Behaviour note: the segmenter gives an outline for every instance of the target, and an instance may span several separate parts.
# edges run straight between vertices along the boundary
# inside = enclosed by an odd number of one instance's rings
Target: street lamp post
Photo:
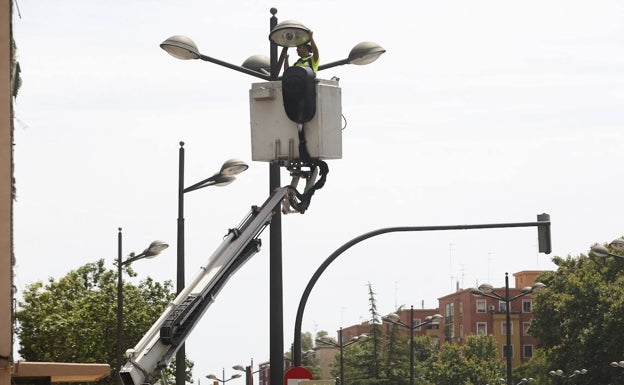
[[[214,380],[215,382],[219,382],[223,384],[234,379],[239,378],[242,376],[240,373],[236,373],[231,376],[231,377],[226,379],[225,376],[225,371],[223,367],[222,372],[222,378],[217,377],[213,374],[206,375],[206,378]]]
[[[521,289],[520,293],[514,296],[510,296],[509,291],[509,282],[508,273],[505,273],[505,295],[503,296],[495,292],[493,286],[489,284],[481,284],[478,289],[472,289],[470,294],[477,296],[482,296],[506,302],[506,326],[505,330],[506,334],[506,345],[504,349],[504,353],[506,358],[506,375],[507,385],[513,385],[512,378],[512,373],[511,334],[512,330],[511,325],[511,311],[510,306],[511,302],[519,298],[540,290],[545,288],[545,284],[538,282],[529,287],[525,287]]]
[[[382,318],[383,320],[398,326],[406,328],[410,330],[410,385],[414,385],[415,381],[415,375],[414,368],[415,364],[414,359],[414,331],[418,328],[425,325],[430,324],[437,320],[442,318],[442,314],[435,314],[431,316],[427,316],[423,322],[416,324],[413,323],[414,317],[414,308],[415,307],[411,306],[410,311],[410,323],[409,325],[401,321],[399,315],[395,313],[392,313]]]
[[[295,321],[293,351],[294,357],[293,361],[296,366],[300,365],[301,361],[301,332],[303,316],[306,304],[309,297],[314,286],[322,274],[330,264],[347,250],[359,243],[367,239],[384,234],[396,232],[448,231],[453,230],[483,229],[500,228],[533,227],[538,227],[538,243],[539,251],[547,254],[551,253],[550,227],[551,223],[549,214],[544,213],[537,215],[537,222],[487,224],[465,225],[431,226],[416,226],[394,227],[383,228],[359,235],[343,245],[333,252],[319,267],[313,275],[305,288],[300,300]]]
[[[140,259],[148,258],[152,258],[159,254],[169,246],[167,243],[157,240],[152,242],[147,249],[137,255],[132,255],[124,261],[122,261],[122,228],[118,228],[118,233],[117,280],[117,312],[116,345],[117,373],[118,373],[122,365],[123,357],[123,346],[124,342],[123,323],[123,291],[122,268],[124,266],[130,265],[131,263]],[[121,379],[117,376],[118,381],[121,385]]]
[[[222,166],[220,172],[216,173],[210,177],[185,188],[184,175],[185,153],[184,144],[181,140],[179,150],[178,195],[177,241],[177,295],[185,288],[185,244],[184,209],[184,194],[192,191],[211,186],[224,186],[230,184],[237,178],[234,176],[248,169],[248,165],[237,159],[231,159],[226,161]],[[183,343],[179,348],[176,354],[176,370],[175,375],[176,381],[176,385],[185,385],[185,346]]]
[[[570,382],[572,378],[577,376],[580,375],[584,375],[588,372],[587,371],[586,369],[574,370],[571,374],[567,375],[565,374],[563,370],[559,369],[555,370],[551,370],[548,374],[554,377],[559,377],[564,379],[564,382]]]
[[[247,59],[242,67],[201,54],[192,39],[179,35],[173,36],[161,43],[160,47],[177,59],[188,60],[198,59],[212,63],[265,80],[274,81],[279,79],[280,63],[278,59],[278,45],[289,44],[288,40],[294,37],[304,40],[299,44],[309,41],[309,30],[301,25],[282,25],[278,27],[277,12],[277,8],[270,8],[270,55],[268,63],[264,63],[263,56],[255,55]],[[283,297],[281,215],[280,208],[276,207],[271,221],[269,237],[270,242],[269,251],[270,303],[269,307],[270,329],[270,378],[276,383],[280,383],[284,375],[282,362],[284,341],[283,330]],[[348,59],[319,66],[319,70],[345,64],[365,65],[373,62],[386,51],[373,42],[364,42],[355,46],[350,53]],[[278,160],[269,162],[269,193],[272,194],[274,190],[281,186],[280,175],[280,164]]]
[[[339,348],[339,362],[340,372],[339,385],[345,385],[344,374],[344,348],[356,343],[366,341],[369,337],[365,334],[360,335],[352,337],[349,342],[343,343],[343,330],[341,326],[338,333],[339,342],[337,343],[331,340],[326,337],[321,337],[315,341],[322,344],[329,345]]]
[[[253,371],[253,360],[252,358],[250,365],[245,367],[241,365],[235,365],[232,367],[235,371],[236,370],[244,372],[246,377],[246,382],[245,380],[246,385],[253,385],[253,375],[260,372],[266,371],[270,366],[270,364],[263,364],[259,366],[258,370]]]

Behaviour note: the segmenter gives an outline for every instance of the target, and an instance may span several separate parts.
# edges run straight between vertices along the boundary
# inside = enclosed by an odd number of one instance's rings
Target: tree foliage
[[[27,361],[69,362],[82,363],[109,363],[112,368],[116,368],[117,288],[117,272],[105,268],[103,259],[95,263],[89,263],[69,273],[57,281],[51,277],[45,285],[41,282],[36,282],[28,286],[23,295],[23,300],[19,302],[19,310],[16,314],[17,324],[16,333],[20,340],[19,354]],[[124,349],[134,346],[160,315],[175,296],[170,280],[162,284],[147,278],[137,286],[125,281],[123,286],[124,300]],[[192,362],[187,360],[187,380],[192,381]],[[114,369],[110,376],[103,381],[111,384],[115,383],[116,374]],[[135,275],[129,266],[124,270],[131,276]]]
[[[444,343],[437,352],[429,358],[428,379],[437,385],[475,385],[489,383],[497,383],[504,370],[502,361],[498,357],[496,347],[496,341],[492,335],[468,335],[462,345]]]
[[[542,275],[539,279],[547,285],[547,289],[535,295],[534,318],[529,332],[541,340],[540,348],[543,359],[530,363],[537,368],[545,362],[549,364],[549,368],[538,368],[547,371],[560,369],[567,373],[578,369],[587,368],[588,372],[583,379],[587,383],[620,383],[622,379],[621,370],[615,370],[609,366],[609,362],[622,360],[624,356],[624,336],[621,332],[624,327],[624,260],[613,258],[603,258],[580,255],[575,258],[569,256],[566,258],[556,257],[552,260],[558,267],[556,272]]]

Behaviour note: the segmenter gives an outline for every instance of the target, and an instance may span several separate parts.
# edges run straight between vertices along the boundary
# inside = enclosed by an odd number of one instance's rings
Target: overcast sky
[[[17,290],[35,281],[61,277],[71,270],[104,257],[110,269],[117,254],[117,227],[123,227],[125,254],[142,251],[154,238],[169,242],[172,246],[156,259],[136,262],[137,279],[175,280],[178,155],[179,141],[186,142],[186,184],[211,176],[227,158],[240,158],[251,165],[232,185],[186,194],[186,278],[193,278],[230,228],[237,226],[251,208],[268,198],[268,164],[251,161],[248,89],[258,79],[207,62],[176,60],[158,47],[163,40],[177,33],[191,37],[206,55],[239,65],[251,54],[269,54],[269,8],[277,7],[279,21],[295,19],[312,29],[324,63],[344,58],[359,41],[375,41],[388,51],[369,66],[341,66],[319,73],[319,78],[339,77],[346,128],[343,132],[343,159],[330,161],[327,185],[316,193],[308,212],[283,218],[285,350],[291,345],[296,308],[313,271],[336,249],[359,234],[388,226],[425,226],[536,221],[537,213],[551,214],[553,255],[538,254],[536,228],[390,234],[370,239],[344,253],[321,277],[308,301],[302,331],[336,330],[368,319],[368,283],[372,284],[380,313],[387,314],[400,305],[436,308],[438,297],[485,282],[503,287],[505,272],[554,268],[551,257],[584,254],[594,242],[608,242],[624,233],[622,218],[624,131],[624,3],[617,1],[356,1],[115,1],[78,0],[52,1],[17,0],[13,28],[24,83],[15,102],[15,172],[17,191],[14,220]],[[187,353],[195,363],[194,378],[229,370],[232,365],[269,360],[269,240],[265,231],[263,249],[232,278],[187,341]],[[282,185],[291,182],[287,173],[282,171]]]

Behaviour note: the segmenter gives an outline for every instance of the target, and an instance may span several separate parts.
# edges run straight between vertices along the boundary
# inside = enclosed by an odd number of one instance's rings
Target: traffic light
[[[538,225],[538,242],[539,252],[547,254],[551,254],[551,242],[550,219],[550,215],[545,213],[537,215],[537,222],[546,222],[548,223]]]
[[[315,75],[311,68],[307,67],[302,67],[295,66],[285,69],[282,79],[282,93],[285,112],[289,119],[297,123],[306,123],[313,119],[316,112],[316,80]]]

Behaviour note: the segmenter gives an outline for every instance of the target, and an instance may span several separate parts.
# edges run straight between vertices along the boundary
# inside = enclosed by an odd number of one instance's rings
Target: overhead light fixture
[[[241,160],[233,158],[226,161],[222,166],[220,172],[221,175],[230,176],[236,175],[248,169],[249,166]]]
[[[253,55],[248,58],[242,63],[242,67],[253,70],[268,74],[270,73],[270,59],[265,55]]]
[[[172,56],[178,59],[184,60],[199,59],[200,55],[198,48],[194,41],[188,37],[181,35],[175,35],[165,40],[161,45],[160,43],[160,47]]]
[[[287,47],[295,47],[307,43],[310,39],[310,30],[301,23],[294,20],[287,20],[276,25],[271,32],[269,36],[270,41],[280,46]]]
[[[379,58],[386,50],[382,47],[376,43],[368,41],[362,42],[353,47],[349,54],[348,60],[350,64],[361,65],[365,65],[373,62]]]

